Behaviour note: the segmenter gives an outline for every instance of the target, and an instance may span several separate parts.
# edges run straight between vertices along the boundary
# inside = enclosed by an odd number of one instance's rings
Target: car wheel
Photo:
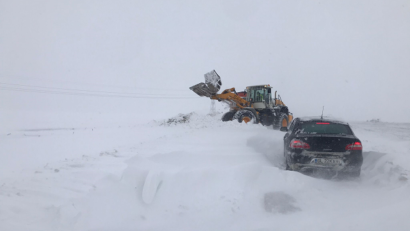
[[[288,161],[286,155],[286,146],[284,143],[283,150],[283,155],[285,159],[285,170],[290,170],[290,168],[288,164]]]
[[[290,172],[292,170],[289,165],[288,160],[288,159],[285,155],[285,170],[289,170]]]
[[[287,160],[286,159],[285,166],[285,170],[291,171],[291,169],[288,164]]]

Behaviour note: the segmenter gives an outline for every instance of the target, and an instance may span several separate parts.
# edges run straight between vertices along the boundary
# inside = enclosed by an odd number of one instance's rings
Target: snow
[[[410,124],[358,122],[350,123],[356,135],[362,140],[364,148],[364,162],[360,179],[327,179],[284,170],[282,139],[284,134],[259,125],[220,121],[221,113],[214,116],[197,112],[147,123],[107,125],[102,122],[99,126],[76,128],[60,126],[44,128],[11,129],[0,133],[0,221],[0,230],[237,230],[410,230],[410,223],[407,218],[410,211],[410,188],[408,180],[410,167]]]
[[[0,2],[0,203],[0,231],[193,230],[410,230],[409,214],[410,126],[409,122],[410,74],[410,17],[408,0],[286,1],[89,1],[17,0]],[[189,87],[203,81],[203,74],[215,69],[224,81],[221,89],[216,74],[202,85],[202,94],[205,85],[222,90],[234,87],[238,90],[263,83],[270,84],[295,116],[314,115],[333,115],[348,120],[365,147],[362,176],[358,179],[327,179],[284,170],[282,142],[283,133],[250,123],[222,122],[219,108],[230,105],[217,103],[209,116],[209,98],[197,96]]]
[[[222,84],[220,76],[217,74],[215,70],[209,72],[204,75],[205,79],[205,82],[210,90],[212,94],[214,94],[218,92],[221,87]]]

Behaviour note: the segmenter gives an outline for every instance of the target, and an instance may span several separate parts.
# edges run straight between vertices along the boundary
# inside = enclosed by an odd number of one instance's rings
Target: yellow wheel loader
[[[217,100],[229,104],[231,110],[222,115],[222,121],[229,121],[236,120],[239,122],[246,122],[259,123],[265,126],[272,126],[276,131],[282,127],[288,127],[293,118],[293,114],[289,112],[288,107],[284,104],[279,95],[277,97],[276,90],[272,99],[272,91],[270,85],[259,85],[246,87],[246,92],[242,92],[238,95],[234,88],[227,89],[218,94],[217,92],[219,91],[222,84],[220,76],[214,70],[205,74],[205,83],[199,83],[189,88],[200,96],[208,97],[213,100]]]

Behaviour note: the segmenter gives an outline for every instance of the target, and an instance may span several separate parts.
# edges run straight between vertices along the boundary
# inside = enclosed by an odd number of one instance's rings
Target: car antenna
[[[321,119],[323,122],[323,115],[324,107],[323,105],[322,112]]]

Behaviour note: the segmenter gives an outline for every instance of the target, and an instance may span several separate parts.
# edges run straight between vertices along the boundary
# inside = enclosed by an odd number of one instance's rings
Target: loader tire
[[[223,115],[221,119],[222,119],[223,122],[232,121],[233,117],[236,112],[237,111],[231,111],[227,112]]]
[[[256,119],[253,113],[249,111],[243,111],[238,118],[238,122],[241,123],[244,121],[244,122],[249,123],[247,122],[255,123]]]
[[[289,120],[287,114],[283,113],[280,113],[279,117],[278,118],[273,125],[273,129],[275,130],[279,130],[282,127],[288,127],[289,125]]]

